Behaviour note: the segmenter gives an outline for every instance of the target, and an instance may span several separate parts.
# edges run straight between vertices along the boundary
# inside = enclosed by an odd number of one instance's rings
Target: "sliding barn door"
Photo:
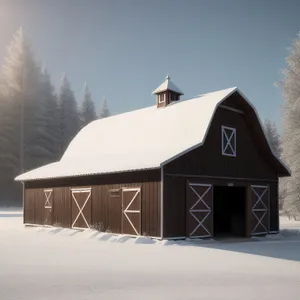
[[[250,195],[251,211],[252,209],[250,221],[251,227],[251,235],[255,235],[266,234],[269,232],[269,186],[264,186],[252,185],[250,188]]]
[[[77,188],[75,189],[71,189],[72,201],[72,228],[90,228],[91,220],[91,188]]]
[[[42,192],[44,192],[44,220],[43,224],[46,225],[52,225],[53,223],[53,189],[46,189]]]
[[[187,236],[190,238],[207,238],[212,236],[213,228],[213,217],[212,213],[213,197],[213,192],[212,185],[208,184],[204,184],[196,182],[187,182],[186,195],[186,222]]]
[[[122,223],[122,233],[125,234],[137,235],[141,235],[141,188],[123,188],[122,191],[122,206],[123,210]]]

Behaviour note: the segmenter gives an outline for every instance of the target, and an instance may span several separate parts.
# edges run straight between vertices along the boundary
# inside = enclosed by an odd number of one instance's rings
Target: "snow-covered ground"
[[[257,239],[240,242],[165,242],[161,243],[146,239],[136,239],[99,233],[92,231],[81,232],[68,229],[46,228],[24,228],[22,224],[22,214],[17,210],[1,210],[0,218],[0,299],[44,300],[49,299],[79,300],[108,299],[173,299],[198,299],[212,300],[217,299],[239,300],[244,299],[280,299],[298,300],[300,296],[300,238],[296,236],[283,237],[279,236],[267,239]],[[282,226],[286,228],[300,229],[300,222],[290,221],[282,219]]]

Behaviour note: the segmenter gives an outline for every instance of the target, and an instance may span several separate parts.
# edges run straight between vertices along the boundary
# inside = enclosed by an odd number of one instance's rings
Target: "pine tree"
[[[300,34],[298,38],[294,40],[289,55],[286,59],[287,67],[283,72],[284,78],[280,85],[282,87],[283,95],[285,102],[283,110],[284,129],[283,140],[283,158],[290,168],[292,173],[291,177],[287,178],[286,183],[286,196],[284,202],[284,210],[290,214],[300,214],[300,153],[299,149],[300,135]]]
[[[41,111],[42,127],[43,134],[41,143],[42,142],[45,150],[45,154],[43,158],[43,164],[49,163],[55,161],[59,159],[60,150],[59,137],[59,120],[57,98],[54,89],[53,85],[51,83],[50,75],[45,67],[41,75],[41,84],[40,95],[43,106],[43,110]]]
[[[282,153],[281,138],[277,130],[276,124],[270,120],[269,119],[265,119],[264,124],[264,128],[266,136],[271,147],[275,154],[280,158]]]
[[[61,87],[60,89],[58,107],[59,105],[59,122],[60,144],[60,155],[62,155],[68,146],[71,141],[77,133],[79,129],[79,116],[77,107],[77,103],[73,92],[71,89],[70,84],[65,74],[62,79]]]
[[[90,123],[91,122],[97,119],[96,113],[95,110],[95,105],[93,101],[92,102],[91,94],[89,88],[87,84],[85,84],[84,93],[84,99],[83,101],[80,115],[81,119],[81,127],[83,127]]]
[[[25,36],[22,27],[15,34],[11,42],[7,48],[7,53],[2,71],[2,90],[5,101],[5,114],[2,122],[5,129],[6,141],[1,155],[6,157],[6,164],[2,165],[9,179],[10,185],[10,190],[18,190],[19,186],[14,188],[13,178],[18,174],[34,167],[38,164],[39,157],[42,151],[39,146],[40,136],[40,130],[39,115],[41,104],[39,100],[40,69],[34,58],[30,45]]]
[[[110,116],[110,111],[108,107],[107,100],[105,97],[104,99],[100,106],[99,119],[105,118]]]

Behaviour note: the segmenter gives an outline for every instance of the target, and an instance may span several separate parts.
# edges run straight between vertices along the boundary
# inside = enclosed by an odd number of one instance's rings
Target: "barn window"
[[[165,94],[159,94],[158,97],[158,102],[160,103],[164,103],[165,101]]]
[[[120,197],[120,189],[111,189],[113,190],[109,190],[109,195],[111,198]]]
[[[223,126],[222,127],[222,155],[235,157],[236,155],[236,129],[234,128]]]

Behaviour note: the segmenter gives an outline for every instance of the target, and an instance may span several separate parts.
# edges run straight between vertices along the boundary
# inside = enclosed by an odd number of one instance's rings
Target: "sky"
[[[0,0],[0,66],[6,53],[6,47],[15,31],[22,25],[32,45],[37,60],[46,65],[51,74],[53,84],[58,88],[63,72],[67,74],[79,103],[82,103],[84,83],[88,82],[94,102],[98,105],[106,97],[112,113],[114,114],[153,105],[155,100],[151,93],[169,75],[174,83],[184,92],[184,99],[216,90],[237,86],[257,108],[261,119],[270,118],[280,126],[279,120],[283,101],[280,89],[275,87],[274,83],[282,79],[281,70],[286,67],[285,60],[290,46],[300,30],[300,1],[288,0],[282,1],[272,0],[207,0],[71,0]]]

